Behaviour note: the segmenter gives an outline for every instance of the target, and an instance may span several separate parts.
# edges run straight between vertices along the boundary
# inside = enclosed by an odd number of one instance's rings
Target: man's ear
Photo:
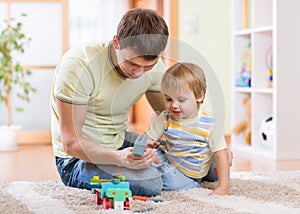
[[[115,49],[119,49],[119,44],[117,36],[115,35],[113,38],[113,39],[112,43]]]

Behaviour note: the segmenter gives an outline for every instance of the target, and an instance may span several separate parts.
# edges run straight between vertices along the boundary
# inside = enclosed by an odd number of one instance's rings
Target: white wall
[[[11,16],[16,17],[23,12],[29,15],[22,20],[24,26],[24,30],[28,35],[32,39],[25,52],[20,58],[22,65],[44,66],[54,66],[59,63],[62,53],[62,10],[61,3],[17,2],[11,4]],[[117,25],[122,16],[128,9],[127,1],[111,0],[69,0],[69,47],[79,46],[86,43],[93,42],[107,42],[111,40],[116,33]],[[12,107],[23,107],[25,111],[20,113],[13,111],[11,123],[21,125],[23,130],[50,130],[50,106],[49,102],[52,78],[54,69],[31,69],[32,73],[29,79],[33,87],[37,89],[36,93],[30,94],[31,102],[29,103],[18,100],[14,94],[12,96]],[[0,2],[0,31],[5,26],[1,23],[6,17],[7,4]],[[0,125],[5,124],[6,118],[5,113],[0,115]],[[4,104],[0,102],[0,112],[5,112]]]
[[[23,22],[23,32],[32,39],[25,48],[25,53],[19,56],[15,55],[14,57],[23,65],[28,66],[46,66],[56,65],[58,62],[62,53],[62,7],[60,3],[54,2],[10,2],[10,13],[12,18],[18,18],[23,13],[28,15],[17,20]],[[15,87],[12,88],[12,94],[11,98],[12,102],[12,125],[21,125],[23,130],[50,130],[50,107],[49,102],[51,81],[54,69],[42,68],[29,69],[32,71],[32,75],[27,79],[38,92],[30,94],[31,102],[27,103],[17,98],[16,91],[19,89]],[[7,3],[0,3],[0,20],[1,18],[0,30],[2,30],[5,25],[1,25],[6,16],[3,16],[7,8]],[[0,102],[0,125],[6,124],[6,118],[4,104]],[[20,113],[13,110],[17,107],[22,107],[25,111]]]
[[[111,41],[117,30],[117,26],[121,18],[128,9],[128,1],[112,0],[69,0],[69,47],[75,47],[80,46],[87,43],[96,42],[105,43]]]
[[[216,75],[222,88],[225,100],[225,133],[230,133],[230,113],[231,105],[230,84],[231,80],[230,65],[231,46],[230,41],[231,32],[230,13],[230,0],[188,0],[190,1],[179,0],[179,39],[188,44],[199,52],[202,56],[206,58]],[[214,85],[212,84],[207,87],[214,87]],[[214,94],[210,95],[214,97]]]
[[[225,118],[226,122],[225,127],[225,132],[230,132],[230,52],[230,0],[188,0],[190,1],[179,0],[179,39],[186,44],[190,45],[206,58],[215,72],[224,94],[225,100]],[[105,42],[110,40],[115,33],[118,22],[127,9],[127,1],[113,0],[108,1],[104,0],[69,0],[70,30],[70,39],[69,43],[70,47],[78,46],[85,43],[93,41]],[[49,109],[47,109],[47,116],[43,120],[42,127],[27,120],[24,124],[28,129],[48,129],[48,113]],[[40,102],[42,107],[48,107],[48,91],[44,95],[39,95],[41,89],[34,98],[31,106],[35,106],[36,102]],[[43,86],[43,91],[48,90],[49,86],[48,81],[51,76],[51,72],[45,76],[47,84]],[[45,26],[48,30],[38,32],[47,32],[54,27],[55,22],[49,22]],[[196,16],[196,31],[188,28],[193,21]],[[55,57],[43,57],[42,60],[59,60]],[[18,120],[26,116],[29,108],[22,116],[18,116]],[[0,123],[4,122],[5,118],[1,114]],[[4,11],[5,7],[0,5],[0,11]],[[40,79],[39,74],[32,77]],[[52,42],[50,47],[56,47]],[[2,17],[3,13],[0,13],[0,18]],[[36,39],[32,37],[34,43]],[[33,108],[32,112],[36,112]],[[42,110],[39,107],[38,111]],[[47,49],[40,49],[44,51]]]

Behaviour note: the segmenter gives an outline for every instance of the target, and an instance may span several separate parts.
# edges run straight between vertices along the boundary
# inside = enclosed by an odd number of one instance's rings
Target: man
[[[155,11],[146,9],[134,9],[127,12],[119,23],[116,35],[108,46],[89,45],[79,49],[68,51],[63,57],[55,72],[52,87],[51,105],[52,141],[58,171],[64,184],[73,187],[86,188],[92,175],[98,175],[102,178],[111,178],[112,173],[122,172],[131,184],[131,189],[135,195],[158,195],[162,188],[162,181],[155,168],[151,167],[156,157],[156,149],[147,148],[143,158],[137,160],[131,155],[133,147],[126,147],[132,144],[137,136],[133,133],[126,132],[126,123],[131,106],[139,100],[144,93],[151,94],[157,105],[163,106],[162,101],[159,96],[161,78],[164,67],[160,57],[167,44],[169,33],[165,21]]]

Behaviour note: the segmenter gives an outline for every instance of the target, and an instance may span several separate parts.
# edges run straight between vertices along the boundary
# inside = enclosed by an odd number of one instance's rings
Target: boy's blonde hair
[[[172,92],[179,89],[184,86],[188,87],[194,94],[195,98],[197,99],[203,96],[204,99],[206,92],[206,78],[204,73],[202,69],[197,65],[192,63],[182,62],[181,63],[177,63],[172,66],[166,70],[162,79],[161,86],[161,91],[164,92]]]

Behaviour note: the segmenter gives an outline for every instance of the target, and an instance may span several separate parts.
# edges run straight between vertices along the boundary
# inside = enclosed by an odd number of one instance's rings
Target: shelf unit
[[[261,156],[277,160],[300,159],[300,113],[300,100],[297,86],[299,85],[300,75],[299,67],[300,57],[300,25],[296,24],[300,17],[299,11],[300,7],[300,1],[296,0],[232,0],[232,97],[232,126],[234,126],[247,117],[243,103],[243,99],[249,95],[251,99],[251,145],[248,145],[243,138],[243,133],[238,135],[232,134],[231,138],[232,147]],[[240,69],[245,50],[249,41],[251,45],[250,50],[251,73],[250,71],[251,82],[250,86],[246,87],[237,86],[237,78],[242,74]],[[271,141],[264,141],[261,134],[260,128],[263,121],[270,116],[273,116],[274,134]],[[272,66],[273,76],[272,87],[268,86],[269,73],[268,64],[266,60],[270,58],[270,48],[272,48]]]

